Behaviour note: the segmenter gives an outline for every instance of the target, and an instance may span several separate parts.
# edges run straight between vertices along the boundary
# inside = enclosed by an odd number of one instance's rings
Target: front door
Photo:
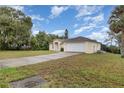
[[[59,51],[59,46],[58,42],[55,42],[55,51]]]

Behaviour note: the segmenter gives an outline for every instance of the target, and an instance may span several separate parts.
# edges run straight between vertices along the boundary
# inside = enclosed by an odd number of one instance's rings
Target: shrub
[[[62,53],[64,50],[64,48],[61,48]]]
[[[118,54],[120,54],[120,48],[116,46],[111,46],[113,45],[110,46],[102,45],[102,50],[108,52]]]

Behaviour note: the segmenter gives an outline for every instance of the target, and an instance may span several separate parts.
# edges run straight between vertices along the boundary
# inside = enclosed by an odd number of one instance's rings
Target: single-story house
[[[80,37],[75,37],[77,38],[65,39],[58,39],[52,40],[54,41],[50,43],[49,46],[49,50],[57,51],[61,51],[62,48],[64,52],[79,52],[90,53],[94,53],[98,51],[99,50],[101,50],[101,43],[100,43],[95,40],[89,39],[90,38]]]

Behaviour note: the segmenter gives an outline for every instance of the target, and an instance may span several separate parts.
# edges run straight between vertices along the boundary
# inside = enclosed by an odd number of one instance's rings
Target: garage
[[[65,43],[64,46],[64,51],[67,52],[84,52],[85,48],[84,50],[84,44],[82,43]]]
[[[56,51],[58,50],[62,51],[61,50],[63,51],[64,49],[64,52],[78,52],[91,53],[95,53],[99,50],[101,50],[101,43],[97,42],[96,40],[92,40],[88,38],[84,37],[74,37],[76,38],[65,39],[61,39],[63,40],[59,39],[55,40],[50,44],[50,47],[50,48],[48,49]],[[51,47],[51,46],[53,46],[55,47]]]

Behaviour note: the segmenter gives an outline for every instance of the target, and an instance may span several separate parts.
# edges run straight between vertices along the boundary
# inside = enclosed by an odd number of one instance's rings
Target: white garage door
[[[64,51],[67,52],[84,52],[84,44],[80,43],[68,43],[64,45]]]

